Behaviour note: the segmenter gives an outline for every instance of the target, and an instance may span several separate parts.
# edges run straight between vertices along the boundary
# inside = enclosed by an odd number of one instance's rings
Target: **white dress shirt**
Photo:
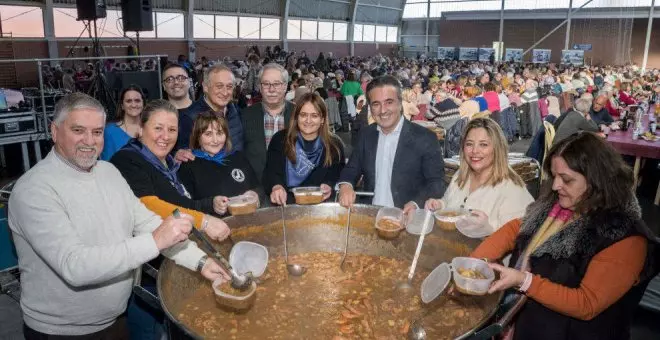
[[[404,121],[403,116],[400,116],[399,121],[393,131],[386,135],[380,127],[377,127],[379,133],[376,157],[375,172],[375,182],[374,197],[371,204],[388,207],[394,207],[393,198],[391,188],[391,183],[393,167],[399,139]]]

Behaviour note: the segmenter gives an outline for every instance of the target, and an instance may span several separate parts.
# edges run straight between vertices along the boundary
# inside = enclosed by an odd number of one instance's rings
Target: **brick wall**
[[[648,21],[644,19],[593,19],[589,20],[577,19],[572,21],[570,44],[577,43],[592,44],[594,50],[585,52],[585,59],[593,64],[614,64],[618,61],[631,59],[638,64],[642,62],[647,25]],[[434,22],[439,32],[438,46],[473,47],[492,47],[492,42],[498,40],[499,30],[499,20],[472,21],[454,20],[441,20]],[[509,20],[504,22],[504,42],[505,48],[528,48],[559,24],[563,20]],[[564,45],[566,26],[563,26],[536,48],[552,49],[552,62],[559,62]],[[660,32],[660,25],[655,24],[653,28],[648,65],[650,67],[660,67]],[[633,25],[631,38],[617,32],[627,26]],[[627,41],[630,41],[630,50],[619,46],[628,46]]]

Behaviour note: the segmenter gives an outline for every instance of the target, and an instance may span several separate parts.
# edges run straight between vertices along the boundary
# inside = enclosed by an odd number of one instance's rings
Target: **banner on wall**
[[[479,48],[461,47],[459,49],[459,60],[464,61],[477,61],[479,56]]]
[[[580,66],[584,64],[584,50],[562,50],[562,54],[561,63],[564,64],[568,65],[568,64]]]
[[[478,60],[482,62],[487,62],[489,61],[491,56],[493,56],[494,59],[495,49],[491,48],[479,48],[479,56]]]
[[[504,61],[509,62],[522,62],[523,56],[523,49],[511,48],[506,48],[505,53]]]
[[[437,50],[437,59],[442,60],[454,60],[455,56],[456,48],[452,47],[438,47]]]
[[[536,49],[532,50],[532,62],[535,63],[548,63],[550,62],[551,50],[547,49]]]

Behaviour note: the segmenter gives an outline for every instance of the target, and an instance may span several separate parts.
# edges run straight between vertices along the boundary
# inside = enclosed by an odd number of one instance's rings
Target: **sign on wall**
[[[548,63],[550,62],[551,50],[547,49],[534,49],[532,52],[532,62],[535,63]]]
[[[495,58],[494,53],[495,55],[495,50],[492,48],[479,48],[479,58],[478,60],[482,62],[487,62],[489,61],[491,56],[493,56],[493,58]]]
[[[522,62],[523,53],[523,49],[511,48],[506,48],[505,53],[504,61],[509,62]]]
[[[477,61],[479,56],[479,49],[477,48],[463,47],[459,47],[459,60],[464,61]]]
[[[569,65],[567,64],[577,65],[579,66],[584,64],[584,50],[562,50],[562,54],[561,63]]]
[[[440,60],[454,60],[455,58],[456,52],[456,48],[454,47],[438,47],[437,50],[437,58]]]
[[[592,44],[573,44],[572,49],[575,50],[591,51],[592,49]]]

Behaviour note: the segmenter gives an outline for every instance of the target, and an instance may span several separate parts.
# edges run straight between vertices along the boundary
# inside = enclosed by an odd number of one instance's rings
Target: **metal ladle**
[[[201,248],[210,256],[216,260],[221,267],[231,274],[231,286],[236,289],[243,291],[249,289],[253,280],[252,272],[249,272],[243,275],[236,272],[220,252],[216,250],[212,243],[207,239],[201,231],[194,227],[193,226],[191,233],[197,237],[201,242],[202,246]],[[176,218],[180,218],[180,212],[178,208],[173,211],[173,216]]]
[[[351,210],[351,206],[349,206],[348,209],[347,217],[346,232],[345,244],[344,251],[340,265],[340,268],[343,272],[344,268],[343,267],[347,256],[347,252],[349,239],[350,226]]]
[[[301,276],[307,271],[306,267],[299,264],[290,264],[288,260],[288,248],[287,243],[286,230],[284,210],[284,205],[281,205],[281,214],[283,234],[284,244],[284,251],[286,266],[289,275],[296,276]]]
[[[421,251],[428,227],[430,220],[431,214],[429,210],[425,210],[426,213],[417,246],[411,266],[408,276],[407,280],[401,282],[397,284],[397,290],[404,292],[408,292],[413,289],[412,282],[413,278]]]

